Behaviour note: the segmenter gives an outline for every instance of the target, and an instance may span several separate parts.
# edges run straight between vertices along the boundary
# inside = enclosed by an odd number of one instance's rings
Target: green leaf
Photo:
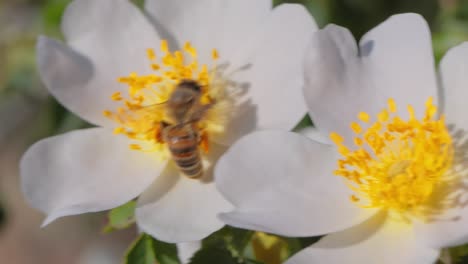
[[[316,236],[314,237],[302,237],[297,239],[300,241],[301,246],[301,250],[319,241],[323,236]]]
[[[155,264],[156,258],[153,247],[152,238],[144,233],[132,244],[125,257],[125,264]]]
[[[249,245],[253,234],[253,231],[236,228],[228,226],[225,227],[206,238],[202,242],[202,249],[196,253],[192,259],[193,263],[223,263],[230,264],[228,263],[247,264],[259,264],[250,260],[246,259],[245,252]],[[212,261],[214,262],[207,262]]]
[[[227,248],[231,253],[235,257],[242,258],[244,254],[244,250],[248,245],[254,232],[252,231],[227,226],[211,235],[207,238],[203,240],[202,244],[203,248],[218,247]]]
[[[431,26],[438,15],[439,3],[446,1],[428,0],[409,1],[407,0],[378,1],[374,0],[331,0],[329,4],[329,8],[328,12],[330,17],[330,22],[343,26],[349,29],[357,39],[360,39],[363,34],[383,21],[393,14],[410,12],[422,15]]]
[[[144,1],[142,0],[132,0],[133,3],[140,8],[143,8],[144,6]]]
[[[60,25],[61,18],[64,11],[66,7],[69,3],[71,1],[67,0],[50,0],[52,1],[47,1],[42,10],[43,22],[46,28],[57,28],[58,25]]]
[[[273,0],[273,5],[276,6],[282,4],[290,3],[299,4],[303,5],[313,16],[317,22],[320,27],[321,27],[327,23],[329,19],[328,17],[327,10],[329,9],[330,1],[331,0]]]
[[[300,241],[298,238],[294,238],[284,237],[278,236],[281,237],[287,244],[288,252],[288,256],[291,256],[303,249]]]
[[[204,248],[195,253],[191,260],[190,260],[189,264],[212,264],[210,263],[217,264],[239,264],[239,263],[236,258],[235,258],[231,255],[230,251],[225,248],[215,247],[207,247],[209,248]]]
[[[56,133],[60,134],[74,130],[86,128],[88,128],[92,126],[80,118],[74,114],[70,112],[66,112],[60,121],[58,125]]]
[[[177,249],[175,244],[170,244],[157,240],[146,234],[142,234],[130,247],[125,257],[125,264],[156,264],[154,263],[163,264],[180,264],[177,254]]]
[[[462,263],[466,263],[461,261],[462,259],[464,260],[467,258],[468,254],[468,244],[467,244],[456,247],[450,248],[448,251],[451,257],[452,261],[454,261],[454,263],[458,263],[458,262]]]
[[[304,128],[308,127],[312,127],[314,126],[312,121],[309,115],[307,113],[298,124],[294,127],[293,131],[297,131],[296,132]]]
[[[135,222],[134,213],[136,205],[136,201],[131,201],[127,203],[111,210],[108,215],[109,223],[104,227],[103,232],[108,233],[116,230],[123,229],[127,228]]]
[[[206,238],[202,240],[202,248],[219,247],[226,247],[226,243],[225,236],[229,233],[229,229],[226,227],[223,228],[215,232]]]
[[[253,231],[236,228],[230,227],[226,227],[228,228],[230,232],[230,236],[227,238],[229,239],[228,243],[230,246],[229,248],[236,253],[235,255],[240,257],[243,256],[244,251],[250,242],[251,239],[254,233]]]
[[[159,264],[179,264],[180,260],[178,259],[177,248],[175,244],[171,244],[160,241],[153,238],[152,240],[153,242],[153,249],[155,253],[156,257],[157,260]]]

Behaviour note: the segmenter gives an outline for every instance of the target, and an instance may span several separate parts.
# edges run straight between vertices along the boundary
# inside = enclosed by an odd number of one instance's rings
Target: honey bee
[[[170,95],[168,100],[164,104],[169,121],[161,121],[160,133],[156,136],[158,141],[167,143],[172,158],[181,172],[189,178],[200,178],[203,174],[203,168],[199,146],[201,141],[201,137],[200,132],[197,126],[197,122],[201,120],[205,114],[214,104],[214,102],[202,105],[200,101],[202,93],[201,87],[196,81],[188,80],[182,80]]]

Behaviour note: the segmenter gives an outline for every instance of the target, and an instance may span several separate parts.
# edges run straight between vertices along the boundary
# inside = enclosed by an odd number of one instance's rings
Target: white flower
[[[272,10],[271,0],[228,0],[224,1],[202,0],[147,0],[145,8],[155,26],[128,0],[75,0],[67,8],[63,16],[62,29],[67,44],[41,36],[37,45],[37,57],[40,76],[52,95],[68,109],[98,127],[76,131],[42,140],[35,144],[25,153],[20,164],[22,188],[29,203],[47,214],[44,226],[62,216],[106,210],[120,205],[140,195],[136,212],[137,222],[141,229],[159,239],[169,242],[198,241],[224,225],[216,216],[220,212],[228,210],[232,207],[218,192],[212,180],[212,165],[234,140],[251,131],[266,128],[291,129],[307,111],[301,89],[303,83],[301,62],[309,39],[316,28],[315,22],[303,7],[296,5],[282,5]],[[226,100],[231,102],[229,111],[219,111],[226,116],[211,116],[201,120],[205,126],[203,144],[210,147],[208,154],[203,154],[204,176],[200,181],[182,176],[167,154],[165,143],[156,141],[156,129],[152,117],[145,122],[134,109],[157,101],[155,93],[164,96],[177,84],[173,81],[191,75],[177,70],[188,65],[173,62],[182,55],[192,58],[194,73],[204,73],[193,78],[202,82],[204,100],[220,99],[219,106]],[[226,99],[233,88],[244,87],[243,93]],[[178,76],[158,73],[156,64]],[[138,116],[135,124],[122,115]],[[149,77],[146,83],[133,85],[132,81],[145,82],[143,75]],[[227,119],[229,123],[215,122],[216,119]],[[157,50],[161,42],[163,53],[152,50]],[[165,50],[168,42],[172,51]],[[123,104],[126,99],[133,107]],[[167,41],[162,40],[159,35],[164,35]]]
[[[443,58],[440,67],[440,90],[437,90],[437,77],[434,68],[430,34],[427,24],[418,14],[401,14],[390,18],[364,36],[358,46],[348,30],[334,25],[328,26],[314,35],[306,53],[305,66],[305,97],[314,123],[322,135],[317,141],[289,132],[265,131],[252,133],[236,142],[219,161],[215,170],[215,180],[219,189],[237,209],[220,216],[226,224],[290,236],[312,236],[328,234],[315,244],[300,252],[288,260],[287,264],[330,263],[434,263],[438,257],[440,249],[468,242],[467,171],[466,131],[468,124],[466,99],[468,95],[468,42],[454,48]],[[331,141],[323,143],[323,135],[330,135]]]

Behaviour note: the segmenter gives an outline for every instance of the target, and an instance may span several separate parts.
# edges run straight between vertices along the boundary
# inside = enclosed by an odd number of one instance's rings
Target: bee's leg
[[[156,135],[155,136],[156,142],[160,143],[164,143],[165,133],[166,128],[170,126],[167,122],[163,121],[161,121],[156,131]]]
[[[199,144],[201,148],[204,152],[204,153],[208,153],[209,151],[209,143],[208,136],[206,132],[201,132],[199,138]]]

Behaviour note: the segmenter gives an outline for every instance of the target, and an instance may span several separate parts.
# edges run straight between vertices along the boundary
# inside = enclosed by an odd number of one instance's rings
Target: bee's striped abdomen
[[[187,131],[186,129],[182,129],[177,131],[173,131],[172,136],[169,132],[168,139],[168,145],[174,161],[182,173],[191,178],[198,178],[202,176],[203,172],[203,168],[198,147],[198,138],[196,134],[191,131]],[[187,133],[181,133],[185,131]]]

